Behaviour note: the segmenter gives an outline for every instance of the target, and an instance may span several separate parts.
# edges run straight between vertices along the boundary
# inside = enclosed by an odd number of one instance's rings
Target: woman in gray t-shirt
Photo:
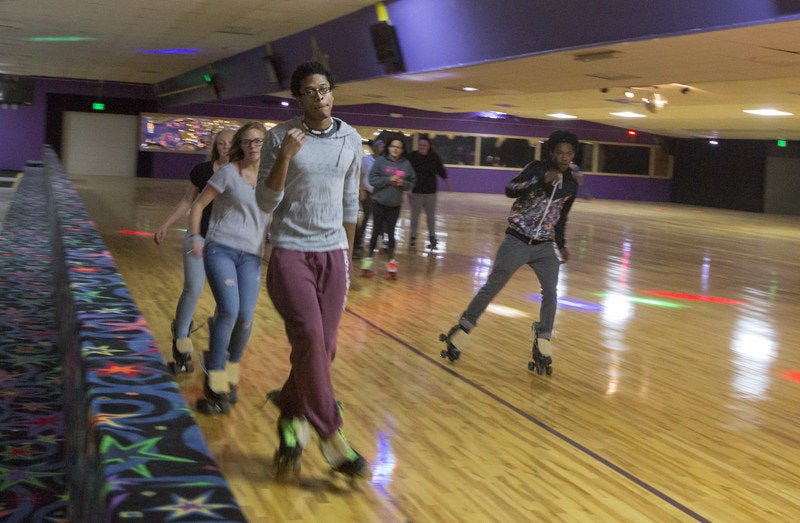
[[[209,351],[204,367],[207,373],[204,389],[205,397],[198,400],[197,409],[207,414],[228,413],[230,403],[236,403],[239,377],[239,363],[250,335],[255,307],[260,290],[263,245],[269,218],[268,212],[262,211],[256,202],[255,189],[260,161],[260,155],[266,132],[261,122],[249,122],[240,128],[234,136],[229,156],[230,162],[211,177],[206,187],[192,206],[190,216],[191,251],[194,256],[203,257],[208,281],[216,302],[216,307],[210,331]],[[214,202],[208,229],[204,240],[199,234],[202,211],[212,201]]]

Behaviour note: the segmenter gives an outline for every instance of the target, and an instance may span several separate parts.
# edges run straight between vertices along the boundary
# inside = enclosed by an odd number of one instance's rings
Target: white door
[[[138,151],[139,117],[135,115],[125,115],[66,111],[64,115],[62,143],[62,162],[69,175],[95,174],[123,176],[136,176],[136,163]]]

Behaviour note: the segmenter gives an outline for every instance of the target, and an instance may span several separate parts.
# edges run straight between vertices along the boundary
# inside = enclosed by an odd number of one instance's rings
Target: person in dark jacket
[[[533,269],[541,286],[542,298],[539,320],[533,324],[534,339],[533,360],[529,365],[529,369],[552,374],[552,346],[551,340],[557,304],[557,287],[560,265],[569,259],[569,252],[566,247],[565,230],[568,215],[579,188],[570,166],[578,149],[578,138],[568,131],[554,131],[546,143],[547,161],[534,161],[524,167],[521,173],[507,184],[505,192],[508,197],[515,198],[508,220],[506,235],[497,252],[492,270],[486,282],[473,298],[457,324],[450,329],[447,335],[441,334],[440,339],[448,345],[441,355],[453,361],[460,357],[459,338],[471,331],[486,308],[519,268],[525,263]]]
[[[417,149],[408,156],[416,174],[416,181],[411,193],[409,193],[410,215],[410,247],[415,247],[418,224],[421,211],[425,210],[429,241],[427,248],[432,250],[436,249],[438,244],[435,227],[438,181],[437,176],[443,179],[448,191],[453,191],[445,169],[439,155],[433,150],[429,137],[422,134],[418,139]]]

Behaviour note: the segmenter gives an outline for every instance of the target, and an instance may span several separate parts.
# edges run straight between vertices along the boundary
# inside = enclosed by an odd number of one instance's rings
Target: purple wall
[[[396,31],[407,73],[419,73],[506,59],[615,43],[796,19],[800,16],[800,2],[793,0],[673,0],[669,2],[643,2],[639,0],[617,0],[613,2],[589,2],[585,0],[540,0],[536,2],[516,0],[438,0],[397,0],[386,3],[390,20]],[[377,60],[368,28],[378,21],[374,7],[368,7],[354,13],[270,43],[280,83],[287,89],[291,72],[299,63],[312,59],[328,63],[341,83],[384,76],[386,71]]]
[[[36,78],[34,84],[34,97],[32,106],[20,106],[16,109],[8,108],[0,110],[0,168],[21,170],[29,160],[41,161],[43,148],[46,141],[47,113],[48,95],[79,95],[97,97],[112,97],[148,100],[154,97],[149,85],[107,82],[101,83],[92,81],[44,78]]]
[[[672,179],[655,179],[644,177],[626,176],[586,175],[586,181],[579,193],[579,197],[586,196],[602,199],[662,202],[669,202],[672,185]],[[492,170],[476,168],[456,167],[448,167],[447,170],[454,192],[461,192],[503,194],[508,181],[518,174],[515,170]]]
[[[44,134],[45,107],[46,95],[36,88],[33,105],[28,106],[20,105],[14,110],[11,105],[4,109],[0,109],[0,169],[22,170],[28,160],[41,161],[43,148]]]
[[[690,33],[697,31],[764,23],[800,12],[800,3],[769,0],[672,0],[668,2],[643,2],[639,0],[616,0],[612,2],[577,0],[540,0],[536,2],[513,0],[440,0],[434,3],[427,0],[399,0],[388,4],[389,18],[396,29],[408,72],[420,72],[561,50],[576,49],[610,43]]]

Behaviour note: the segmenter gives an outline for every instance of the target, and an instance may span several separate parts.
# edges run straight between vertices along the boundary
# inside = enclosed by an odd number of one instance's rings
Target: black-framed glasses
[[[324,96],[332,92],[332,88],[328,85],[323,85],[316,89],[312,88],[308,88],[301,90],[300,94],[303,97],[311,98],[312,97]]]
[[[262,146],[264,142],[264,139],[260,138],[255,138],[257,139],[243,139],[242,138],[241,143],[243,147],[248,147],[251,145]]]

